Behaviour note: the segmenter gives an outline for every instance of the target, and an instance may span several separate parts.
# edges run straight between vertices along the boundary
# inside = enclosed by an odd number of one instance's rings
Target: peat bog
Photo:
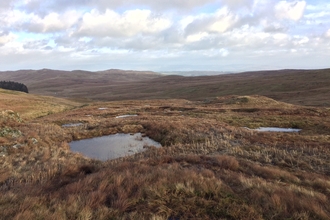
[[[191,101],[183,99],[170,99],[77,103],[60,99],[29,95],[18,93],[1,93],[2,112],[0,116],[1,129],[0,144],[0,167],[0,219],[215,219],[330,219],[330,109],[323,107],[312,107],[295,105],[277,101],[263,96],[221,96],[201,101]],[[68,143],[89,138],[100,137],[119,133],[124,134],[141,133],[160,143],[162,147],[148,147],[142,152],[128,156],[105,161],[95,160],[71,151]],[[284,133],[280,132],[260,132],[252,130],[261,127],[296,128],[301,132]],[[138,115],[133,117],[116,117],[124,115]],[[81,126],[61,126],[80,123]]]

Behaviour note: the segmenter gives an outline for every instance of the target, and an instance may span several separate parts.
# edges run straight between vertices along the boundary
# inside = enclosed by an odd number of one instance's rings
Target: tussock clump
[[[15,112],[11,110],[3,110],[5,111],[1,111],[0,117],[0,121],[6,121],[10,120],[18,122],[22,122],[22,118],[20,117],[19,113]]]
[[[281,107],[282,108],[286,108],[293,107],[293,105],[277,101],[273,99],[264,96],[255,95],[251,96],[230,96],[216,97],[218,98],[212,102],[230,106],[237,106],[252,107],[256,107],[261,106],[269,108],[277,108]]]

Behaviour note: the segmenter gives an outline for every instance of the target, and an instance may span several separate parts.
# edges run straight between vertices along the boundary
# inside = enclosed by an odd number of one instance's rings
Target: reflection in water
[[[63,124],[62,127],[76,127],[84,125],[83,123],[72,123],[68,124]]]
[[[157,142],[147,137],[142,137],[142,133],[138,133],[133,135],[127,134],[118,134],[100,137],[82,140],[76,141],[69,143],[71,150],[75,152],[79,152],[88,157],[105,161],[105,160],[112,159],[135,154],[136,153],[144,151],[144,146],[150,146],[161,147],[160,143]]]
[[[114,117],[117,118],[122,118],[131,117],[135,117],[139,115],[121,115],[119,116]]]
[[[302,129],[286,128],[270,127],[261,127],[257,129],[251,129],[253,130],[263,132],[300,132],[301,130]]]

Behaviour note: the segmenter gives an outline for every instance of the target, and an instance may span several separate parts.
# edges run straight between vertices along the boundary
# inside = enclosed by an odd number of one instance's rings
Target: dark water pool
[[[161,147],[161,144],[147,137],[142,137],[141,132],[136,134],[118,134],[100,137],[70,142],[69,144],[72,151],[81,153],[86,156],[92,158],[102,160],[104,161],[109,159],[113,159],[125,156],[132,155],[136,153],[144,151],[146,146],[150,146]]]
[[[63,124],[62,127],[75,127],[82,126],[85,124],[81,123],[71,123],[69,124]]]

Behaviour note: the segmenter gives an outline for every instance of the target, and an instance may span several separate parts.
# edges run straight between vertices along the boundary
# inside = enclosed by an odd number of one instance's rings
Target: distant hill
[[[115,85],[119,83],[128,82],[146,81],[161,76],[159,73],[148,71],[141,71],[123,70],[113,69],[102,71],[93,72],[80,70],[66,71],[46,69],[39,70],[29,70],[7,71],[0,72],[0,80],[8,80],[21,82],[27,85],[30,93],[45,95],[49,95],[65,97],[78,96],[74,92],[82,88],[94,94],[95,89],[109,85]]]
[[[186,77],[178,75],[164,75],[153,72],[147,72],[116,70],[111,70],[96,72],[91,72],[78,70],[72,71],[45,70],[25,70],[10,72],[0,72],[0,80],[10,80],[22,82],[29,87],[29,92],[38,94],[72,98],[78,99],[103,100],[109,101],[114,100],[147,99],[176,98],[182,98],[192,100],[209,100],[218,96],[231,95],[263,95],[277,100],[295,104],[317,106],[330,106],[330,69],[314,70],[288,70],[248,72],[232,74],[224,74],[212,76],[200,76]]]

